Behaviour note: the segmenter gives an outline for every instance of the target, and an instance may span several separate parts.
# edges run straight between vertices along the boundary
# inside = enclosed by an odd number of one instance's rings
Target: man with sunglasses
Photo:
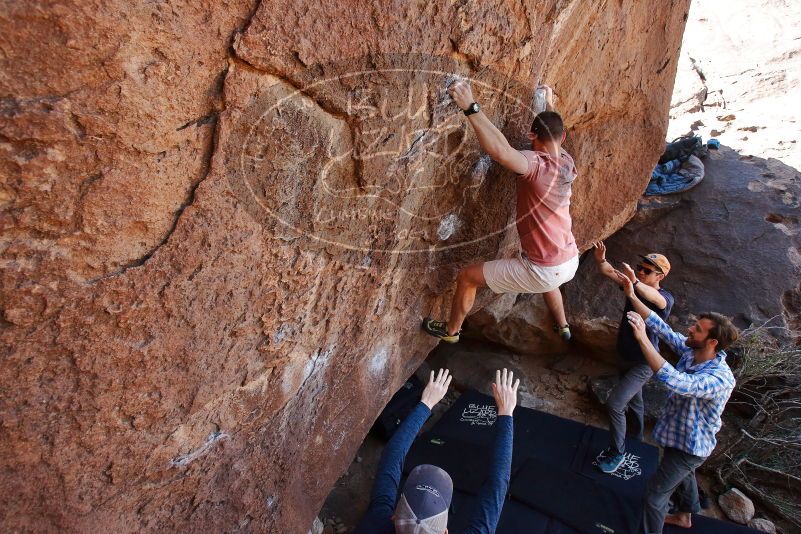
[[[617,341],[621,370],[619,382],[611,391],[606,404],[610,421],[610,443],[608,448],[600,453],[598,459],[598,468],[605,473],[613,473],[623,464],[625,457],[625,440],[627,428],[626,411],[629,407],[635,416],[636,426],[631,433],[642,441],[644,429],[644,406],[642,388],[653,375],[641,348],[627,319],[627,313],[635,308],[627,298],[619,327]],[[625,263],[621,264],[622,272],[614,268],[606,259],[606,248],[603,242],[594,243],[594,256],[600,272],[623,287],[623,283],[618,276],[624,276],[633,284],[634,290],[649,309],[654,311],[661,319],[666,320],[674,303],[674,298],[670,292],[661,288],[660,284],[670,270],[670,263],[664,255],[652,253],[642,256],[634,271]],[[652,344],[658,347],[657,333],[649,329],[647,333]]]

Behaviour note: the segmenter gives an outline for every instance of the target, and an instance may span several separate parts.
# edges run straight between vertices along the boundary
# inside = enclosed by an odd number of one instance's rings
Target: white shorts
[[[521,255],[515,258],[491,261],[483,264],[483,273],[488,287],[495,293],[545,293],[557,288],[574,278],[579,262],[578,255],[560,265],[554,266],[539,266]]]

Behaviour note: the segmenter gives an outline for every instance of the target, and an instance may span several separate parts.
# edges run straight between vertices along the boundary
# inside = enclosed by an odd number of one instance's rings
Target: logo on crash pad
[[[642,474],[642,470],[640,466],[640,457],[630,453],[625,453],[623,462],[618,469],[610,475],[626,480],[643,475]],[[593,466],[598,466],[602,460],[602,456],[600,453],[593,462]]]
[[[494,424],[497,419],[497,408],[493,405],[482,405],[470,403],[463,411],[460,417],[460,422],[468,423],[472,426],[476,425],[481,426],[490,426]]]

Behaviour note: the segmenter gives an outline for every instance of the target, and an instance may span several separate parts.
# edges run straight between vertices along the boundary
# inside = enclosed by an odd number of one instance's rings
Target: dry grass
[[[801,528],[801,349],[787,341],[779,341],[770,334],[771,328],[764,325],[744,332],[732,353],[734,371],[737,383],[724,416],[724,431],[719,434],[719,445],[707,463],[707,469],[713,471],[721,485],[738,487],[760,505],[785,521]]]

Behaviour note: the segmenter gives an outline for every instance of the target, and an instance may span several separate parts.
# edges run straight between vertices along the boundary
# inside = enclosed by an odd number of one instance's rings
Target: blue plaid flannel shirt
[[[646,321],[647,327],[653,330],[681,358],[675,367],[666,362],[655,376],[666,385],[670,392],[663,415],[658,420],[653,431],[654,440],[662,446],[675,448],[696,456],[708,457],[714,449],[716,444],[715,436],[722,426],[721,415],[735,385],[735,379],[725,359],[725,351],[719,351],[714,359],[695,365],[693,350],[685,345],[686,336],[675,333],[656,313],[652,312]]]

